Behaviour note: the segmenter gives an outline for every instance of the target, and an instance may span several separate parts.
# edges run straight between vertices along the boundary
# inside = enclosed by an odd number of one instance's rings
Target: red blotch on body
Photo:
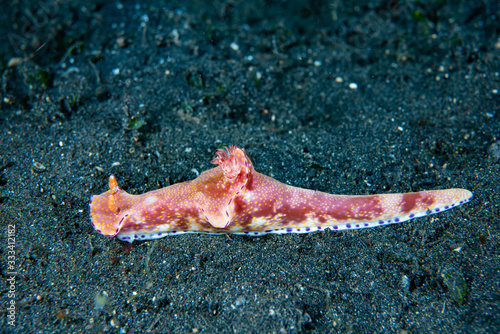
[[[400,206],[401,206],[401,211],[406,214],[410,212],[416,207],[418,203],[424,203],[427,207],[431,206],[434,202],[434,198],[432,196],[428,195],[423,195],[421,191],[416,193],[409,193],[403,194]]]
[[[380,199],[377,195],[358,197],[335,196],[327,194],[323,194],[327,197],[323,200],[332,207],[325,213],[329,216],[337,220],[347,220],[351,219],[358,220],[372,220],[376,217],[380,216],[384,211],[380,204]]]
[[[401,208],[402,212],[407,213],[409,213],[416,205],[417,204],[417,200],[421,198],[421,194],[419,193],[406,193],[408,194],[403,194],[403,197],[401,201]]]

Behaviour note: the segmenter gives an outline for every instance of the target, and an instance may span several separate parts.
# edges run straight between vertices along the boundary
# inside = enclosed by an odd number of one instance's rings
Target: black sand
[[[1,329],[11,333],[53,332],[254,333],[491,333],[500,331],[500,207],[500,9],[497,1],[370,1],[303,1],[195,1],[189,4],[145,2],[64,1],[15,1],[1,10],[0,63],[2,78],[0,113],[0,205],[2,289]],[[232,144],[244,147],[258,171],[292,185],[338,194],[367,194],[461,187],[473,191],[474,201],[445,213],[386,227],[353,231],[258,237],[185,235],[129,245],[97,234],[89,222],[88,207],[90,196],[107,190],[107,178],[112,172],[125,190],[137,194],[193,178],[208,167],[218,145]],[[9,250],[9,229],[15,241]],[[13,300],[15,311],[6,309]]]

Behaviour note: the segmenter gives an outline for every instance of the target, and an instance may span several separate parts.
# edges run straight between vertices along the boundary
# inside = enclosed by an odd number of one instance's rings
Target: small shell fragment
[[[9,68],[16,66],[20,64],[24,61],[24,59],[19,57],[14,57],[10,59],[9,60],[7,66]]]
[[[40,173],[46,171],[46,167],[42,164],[38,162],[34,162],[32,168],[33,172]]]

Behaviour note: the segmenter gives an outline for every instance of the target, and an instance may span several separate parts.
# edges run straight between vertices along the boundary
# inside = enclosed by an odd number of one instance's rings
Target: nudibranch
[[[131,195],[121,189],[113,175],[109,177],[109,190],[100,195],[91,197],[90,210],[92,224],[97,232],[109,237],[116,237],[122,241],[147,240],[185,233],[227,233],[257,236],[272,233],[307,233],[326,229],[341,230],[366,228],[404,222],[411,219],[441,212],[465,203],[471,200],[473,195],[470,191],[463,189],[434,190],[399,194],[382,194],[363,196],[336,195],[290,186],[255,171],[251,162],[244,150],[234,146],[217,150],[216,157],[211,163],[219,165],[200,174],[196,179],[176,184],[140,195]]]

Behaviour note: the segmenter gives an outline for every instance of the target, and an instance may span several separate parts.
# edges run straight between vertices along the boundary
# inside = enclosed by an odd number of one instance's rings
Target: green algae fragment
[[[448,289],[448,291],[452,298],[457,304],[462,305],[465,300],[467,293],[467,285],[465,280],[463,276],[457,273],[453,272],[447,272],[442,276],[444,283]]]
[[[131,118],[129,122],[129,128],[132,130],[137,130],[139,129],[147,123],[145,121],[133,118]]]

